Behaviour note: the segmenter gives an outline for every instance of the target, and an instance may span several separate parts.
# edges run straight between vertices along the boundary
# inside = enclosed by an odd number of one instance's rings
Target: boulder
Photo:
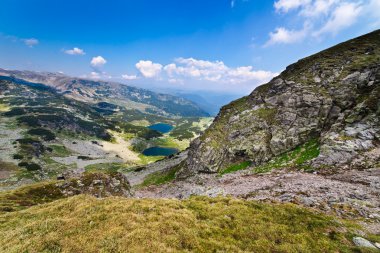
[[[376,247],[369,241],[361,237],[354,237],[353,240],[354,244],[359,247],[375,248],[376,250]]]

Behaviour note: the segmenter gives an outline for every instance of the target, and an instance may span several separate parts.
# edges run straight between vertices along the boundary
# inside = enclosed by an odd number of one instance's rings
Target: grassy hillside
[[[358,226],[291,205],[272,205],[226,198],[212,198],[198,197],[183,201],[175,200],[164,200],[109,198],[100,200],[87,196],[81,195],[72,198],[60,200],[21,211],[0,215],[0,252],[7,252],[197,252],[372,252],[368,250],[358,249],[352,245],[351,240],[358,228]]]

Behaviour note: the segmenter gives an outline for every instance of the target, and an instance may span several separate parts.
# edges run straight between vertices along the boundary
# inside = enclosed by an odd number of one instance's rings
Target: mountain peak
[[[201,136],[192,143],[189,152],[189,158],[178,176],[183,177],[199,172],[213,173],[222,171],[232,166],[247,162],[258,171],[267,171],[280,166],[289,167],[293,166],[308,169],[347,165],[360,157],[358,155],[377,147],[380,133],[379,116],[380,82],[380,29],[368,34],[343,43],[301,60],[289,66],[278,76],[268,83],[256,88],[250,95],[237,100],[223,107],[211,127]],[[303,150],[292,158],[286,157],[298,149]],[[378,157],[368,158],[368,164],[373,164]],[[283,161],[278,161],[281,155],[287,158]],[[311,145],[315,150],[306,150]]]

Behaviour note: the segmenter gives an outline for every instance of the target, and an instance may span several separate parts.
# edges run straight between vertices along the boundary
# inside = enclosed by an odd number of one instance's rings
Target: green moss
[[[266,164],[256,167],[252,170],[256,173],[264,173],[269,172],[274,169],[277,169],[287,167],[292,167],[309,171],[313,169],[306,163],[314,158],[318,157],[320,153],[319,142],[317,139],[311,139],[311,140],[297,147],[291,151],[285,153],[274,158]]]
[[[258,116],[260,118],[264,120],[269,124],[273,124],[275,120],[275,116],[277,112],[277,109],[275,108],[271,108],[263,107],[265,108],[260,108],[255,111],[254,110],[254,114]]]
[[[219,173],[221,174],[221,175],[230,173],[245,169],[251,165],[253,163],[250,161],[243,161],[245,162],[240,162],[242,163],[232,165],[225,169],[220,171]]]

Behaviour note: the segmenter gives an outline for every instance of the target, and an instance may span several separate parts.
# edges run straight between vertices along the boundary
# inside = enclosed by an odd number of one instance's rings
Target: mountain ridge
[[[81,78],[71,77],[58,73],[11,70],[0,69],[0,76],[6,76],[23,80],[34,83],[39,83],[53,88],[68,97],[82,101],[93,102],[100,100],[116,101],[124,105],[128,105],[131,107],[147,113],[176,117],[180,116],[187,117],[193,117],[197,116],[204,117],[210,115],[202,109],[195,103],[186,99],[172,95],[154,92],[148,90],[127,85],[115,82],[111,82]]]
[[[223,107],[211,126],[197,139],[192,142],[189,152],[189,156],[184,167],[179,173],[179,177],[186,177],[198,172],[216,173],[232,165],[248,161],[252,162],[252,167],[256,167],[269,162],[274,158],[305,144],[315,138],[318,142],[318,154],[303,164],[315,168],[346,163],[353,160],[361,152],[376,147],[379,136],[379,124],[378,120],[379,110],[378,99],[380,95],[379,87],[380,79],[380,29],[368,34],[340,44],[303,59],[294,64],[288,66],[283,72],[268,83],[258,87],[249,95],[233,102]]]

